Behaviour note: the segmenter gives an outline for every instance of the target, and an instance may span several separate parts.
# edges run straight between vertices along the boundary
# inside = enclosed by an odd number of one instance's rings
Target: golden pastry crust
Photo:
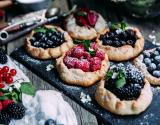
[[[152,100],[152,96],[153,96],[150,85],[147,80],[145,80],[145,84],[143,90],[142,88],[141,93],[138,99],[134,100],[121,100],[114,95],[113,93],[108,90],[104,88],[105,84],[105,80],[101,80],[98,86],[95,94],[95,98],[98,103],[104,108],[109,111],[115,114],[122,115],[135,115],[140,113],[144,111],[150,104]]]
[[[89,28],[84,26],[80,26],[76,24],[76,20],[74,16],[72,15],[74,14],[70,15],[66,20],[66,24],[65,25],[66,29],[72,38],[82,40],[88,39],[86,40],[91,40],[97,37],[97,34],[104,32],[104,31],[106,27],[106,23],[102,16],[99,13],[98,16],[99,16],[97,21],[95,25],[95,27],[91,28],[93,27],[89,27]]]
[[[63,61],[65,54],[63,56],[57,59],[56,60],[56,66],[57,70],[59,73],[62,80],[71,85],[75,85],[87,87],[92,85],[96,83],[98,81],[104,77],[109,67],[109,64],[108,57],[105,53],[105,58],[102,62],[101,67],[101,69],[93,72],[85,72],[80,69],[72,69],[74,68],[68,69],[67,67],[64,63]]]
[[[99,41],[100,35],[98,36],[96,42],[97,40],[98,45],[103,49],[105,50],[108,56],[109,60],[116,61],[126,61],[133,58],[137,57],[143,49],[144,45],[144,39],[142,35],[139,30],[140,29],[134,28],[131,28],[131,27],[127,29],[133,29],[135,32],[138,39],[137,40],[133,48],[131,45],[125,45],[120,47],[106,46],[102,45],[102,41],[100,39]],[[107,28],[103,34],[106,34],[104,33],[109,32],[109,28]]]
[[[155,85],[160,85],[160,78],[157,78],[151,75],[148,71],[146,66],[143,62],[143,60],[144,58],[142,54],[133,60],[133,64],[138,68],[139,68],[144,75],[146,79],[147,79],[150,84]],[[155,50],[156,49],[153,49],[149,50],[144,50],[150,52],[151,52]]]
[[[63,53],[67,51],[74,46],[73,42],[71,38],[66,31],[63,31],[60,27],[48,25],[45,25],[45,27],[50,28],[54,28],[58,31],[64,34],[64,36],[65,42],[60,45],[60,46],[53,48],[49,48],[45,49],[43,48],[39,48],[32,46],[30,40],[32,37],[34,33],[34,31],[32,31],[30,35],[28,35],[30,36],[26,38],[26,42],[25,46],[28,53],[34,57],[40,59],[47,59],[60,57]]]

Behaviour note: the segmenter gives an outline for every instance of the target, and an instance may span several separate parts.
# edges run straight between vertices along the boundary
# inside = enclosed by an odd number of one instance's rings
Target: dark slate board
[[[67,85],[61,80],[60,79],[56,70],[57,69],[54,69],[50,71],[46,71],[46,65],[55,63],[55,59],[54,61],[50,60],[44,61],[35,59],[28,55],[23,47],[20,48],[15,50],[11,55],[11,57],[18,61],[28,68],[40,77],[61,91],[76,102],[87,110],[94,114],[99,119],[104,123],[108,125],[155,125],[159,125],[160,123],[160,97],[160,89],[154,88],[152,88],[154,94],[152,103],[148,109],[144,112],[139,115],[135,116],[118,116],[111,113],[105,110],[99,106],[96,102],[94,98],[94,94],[96,89],[96,85],[93,86],[88,88],[79,87],[75,86],[71,86]],[[80,97],[81,92],[84,92],[85,94],[89,94],[92,100],[91,102],[86,103],[82,103]],[[151,42],[146,41],[145,49],[147,49],[155,47]]]

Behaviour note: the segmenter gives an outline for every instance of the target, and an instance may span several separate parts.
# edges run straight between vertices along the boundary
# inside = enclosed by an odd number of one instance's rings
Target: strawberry
[[[87,18],[90,25],[91,26],[93,27],[93,25],[94,27],[98,19],[98,14],[96,12],[92,11],[90,11],[89,13],[88,11]]]
[[[70,68],[74,68],[76,63],[78,59],[77,59],[73,57],[65,56],[64,61],[65,65],[70,69]]]
[[[73,57],[80,58],[83,56],[84,50],[84,49],[78,46],[79,47],[74,48],[72,55]]]
[[[102,60],[106,59],[105,58],[105,53],[103,51],[99,50],[98,51],[97,49],[96,54],[95,56],[100,58]]]
[[[90,70],[90,63],[85,59],[81,59],[83,60],[78,60],[76,64],[76,68],[83,70],[85,72],[89,72]]]
[[[0,112],[3,108],[2,103],[0,100]]]
[[[96,42],[92,42],[90,45],[92,49],[96,50],[94,51],[98,50],[98,46],[97,46]]]
[[[2,101],[2,103],[3,109],[6,109],[7,108],[9,104],[14,103],[14,101],[12,100],[6,100]]]
[[[86,17],[80,16],[76,19],[78,25],[83,26],[87,26],[88,24],[87,20],[84,18]]]
[[[101,59],[97,57],[94,57],[90,59],[91,70],[92,72],[95,71],[100,70],[101,66]]]

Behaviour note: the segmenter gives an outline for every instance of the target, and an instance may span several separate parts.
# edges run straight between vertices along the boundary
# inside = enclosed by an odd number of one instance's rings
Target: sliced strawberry
[[[85,59],[81,59],[83,60],[78,60],[76,64],[76,68],[83,70],[85,72],[89,72],[90,70],[90,63]]]
[[[79,47],[74,48],[72,55],[73,57],[80,58],[83,56],[84,50],[83,48],[78,46]]]
[[[73,57],[65,56],[64,61],[64,62],[68,69],[69,68],[70,70],[70,68],[74,68],[78,59],[77,59]]]
[[[96,54],[95,56],[100,58],[102,60],[106,59],[105,58],[105,53],[103,51],[99,50],[98,51],[97,49]]]
[[[14,101],[12,100],[6,100],[2,101],[2,103],[3,109],[6,109],[7,108],[9,104],[14,103]]]
[[[95,26],[96,23],[98,19],[98,14],[96,12],[92,11],[90,11],[89,13],[88,11],[87,17],[88,21],[90,25],[91,26]]]
[[[91,67],[90,67],[92,72],[95,71],[100,70],[101,66],[101,62],[102,62],[100,58],[96,57],[94,57],[90,59],[90,63]]]
[[[88,24],[87,20],[84,18],[86,17],[80,16],[78,17],[77,17],[76,21],[78,25],[83,26],[87,26]]]
[[[2,103],[0,100],[0,112],[3,108]]]

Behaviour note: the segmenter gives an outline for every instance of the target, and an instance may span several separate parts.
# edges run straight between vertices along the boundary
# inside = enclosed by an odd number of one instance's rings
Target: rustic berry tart
[[[88,40],[85,40],[81,42],[83,43],[77,45],[67,52],[61,57],[56,60],[56,65],[58,73],[59,71],[60,76],[62,79],[63,80],[69,84],[76,85],[84,86],[86,87],[91,85],[95,83],[103,77],[108,69],[109,65],[107,54],[104,53],[104,51],[97,48],[97,44]]]
[[[105,29],[106,27],[106,23],[102,16],[98,13],[92,10],[82,8],[81,7],[78,11],[71,15],[66,19],[66,25],[65,23],[66,29],[70,35],[72,37],[76,39],[78,39],[82,40],[86,39],[90,40],[96,38],[98,33],[102,33]]]
[[[140,71],[132,65],[130,64],[126,64],[124,65],[120,63],[121,64],[113,65],[112,65],[106,75],[105,79],[100,81],[100,82],[97,88],[95,96],[96,101],[104,108],[111,112],[115,114],[122,115],[133,115],[138,114],[144,111],[150,104],[152,100],[152,93],[150,85],[146,79],[144,79],[144,77]]]
[[[146,78],[149,82],[150,83],[154,85],[160,85],[160,47],[155,48],[150,50],[145,50],[139,57],[135,58],[133,62],[136,67],[140,69],[145,76]]]
[[[144,39],[140,32],[137,28],[127,27],[127,25],[123,22],[121,23],[112,25],[111,27],[106,29],[104,33],[98,36],[97,41],[98,45],[106,51],[109,58],[109,60],[116,61],[125,61],[135,57],[139,55],[139,53],[143,50],[144,44]]]
[[[67,32],[63,31],[60,27],[48,25],[46,25],[46,26],[38,28],[32,31],[30,35],[27,39],[26,46],[26,48],[29,54],[31,54],[33,57],[41,59],[45,59],[56,58],[62,55],[62,53],[67,51],[69,49],[73,47],[73,42],[71,38],[68,34]]]

